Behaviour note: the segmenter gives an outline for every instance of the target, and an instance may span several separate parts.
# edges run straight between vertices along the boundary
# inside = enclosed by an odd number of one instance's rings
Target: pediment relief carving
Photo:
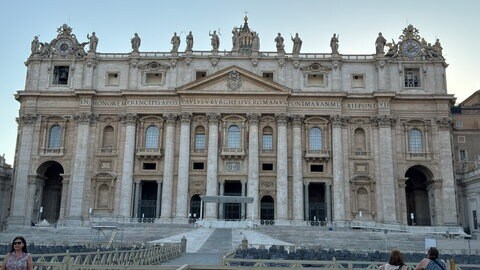
[[[301,70],[306,73],[312,73],[316,72],[323,73],[329,73],[332,69],[332,67],[333,66],[322,63],[315,62],[304,66],[300,67]]]
[[[139,65],[138,64],[138,68],[145,71],[164,71],[170,68],[170,66],[166,64],[160,62],[154,61],[152,61],[147,63]]]

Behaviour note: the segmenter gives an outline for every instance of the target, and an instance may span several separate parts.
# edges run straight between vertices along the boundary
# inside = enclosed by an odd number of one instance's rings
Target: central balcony
[[[162,157],[163,153],[163,150],[159,148],[153,148],[141,147],[137,147],[136,152],[136,156],[142,158],[149,158],[151,159],[158,158]]]
[[[305,152],[305,159],[310,161],[319,160],[326,161],[330,159],[330,150],[326,149],[307,149]]]
[[[222,158],[227,159],[243,159],[245,156],[245,152],[244,148],[238,148],[226,147],[222,147],[221,150],[221,154]]]

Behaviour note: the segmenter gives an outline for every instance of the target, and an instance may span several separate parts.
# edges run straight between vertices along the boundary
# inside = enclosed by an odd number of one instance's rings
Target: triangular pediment
[[[269,79],[264,78],[237,66],[230,66],[230,67],[220,70],[201,79],[199,79],[177,88],[177,93],[189,93],[228,94],[226,93],[235,94],[260,94],[264,93],[279,94],[287,94],[291,92],[290,89]]]
[[[460,102],[461,107],[465,108],[468,107],[480,107],[480,90],[478,90],[475,92],[461,103]]]

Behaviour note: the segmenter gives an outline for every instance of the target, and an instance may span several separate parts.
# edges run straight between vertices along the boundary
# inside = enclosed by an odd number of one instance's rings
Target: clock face
[[[64,55],[68,54],[71,50],[72,46],[72,42],[70,40],[66,39],[60,39],[62,40],[58,40],[55,46],[56,50],[61,54]]]
[[[420,51],[420,44],[417,42],[413,40],[409,40],[405,41],[402,47],[402,49],[403,55],[404,55],[410,58],[417,56]]]

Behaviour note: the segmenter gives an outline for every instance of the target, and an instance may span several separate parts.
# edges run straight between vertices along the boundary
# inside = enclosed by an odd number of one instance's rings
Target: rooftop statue
[[[209,36],[211,36],[211,41],[212,51],[218,51],[220,41],[218,36],[215,30],[214,29],[213,34],[209,31]]]
[[[292,53],[295,54],[299,54],[301,49],[302,43],[302,41],[299,36],[297,32],[295,36],[296,37],[291,37],[291,39],[293,42],[293,46]]]
[[[87,39],[91,40],[90,41],[89,48],[89,52],[96,52],[97,47],[98,43],[98,39],[96,35],[95,36],[95,32],[92,32],[92,34],[90,37],[87,33]]]
[[[131,39],[132,51],[133,52],[137,52],[137,53],[139,52],[139,48],[141,43],[141,40],[139,36],[138,37],[138,33],[135,33],[133,38]]]
[[[37,54],[40,50],[40,43],[38,37],[39,36],[35,36],[31,43],[31,55]]]
[[[252,51],[258,52],[260,47],[260,42],[258,34],[250,29],[248,25],[248,18],[246,15],[244,18],[244,22],[243,26],[238,27],[234,27],[232,31],[232,52],[238,52],[242,55],[251,55]]]
[[[274,41],[275,41],[278,54],[279,53],[285,53],[284,48],[284,39],[281,35],[281,33],[278,33],[278,34]]]
[[[180,37],[176,35],[178,34],[175,31],[174,34],[172,38],[171,39],[172,48],[171,52],[173,53],[177,53],[178,51],[178,49],[180,45]]]
[[[186,51],[191,51],[193,47],[193,36],[192,31],[189,31],[189,33],[186,37]]]
[[[332,39],[331,37],[330,45],[332,52],[332,54],[338,54],[339,42],[338,36],[334,33]]]
[[[384,48],[386,44],[386,40],[383,36],[381,32],[379,32],[378,36],[375,42],[376,54],[383,54],[384,52]]]

